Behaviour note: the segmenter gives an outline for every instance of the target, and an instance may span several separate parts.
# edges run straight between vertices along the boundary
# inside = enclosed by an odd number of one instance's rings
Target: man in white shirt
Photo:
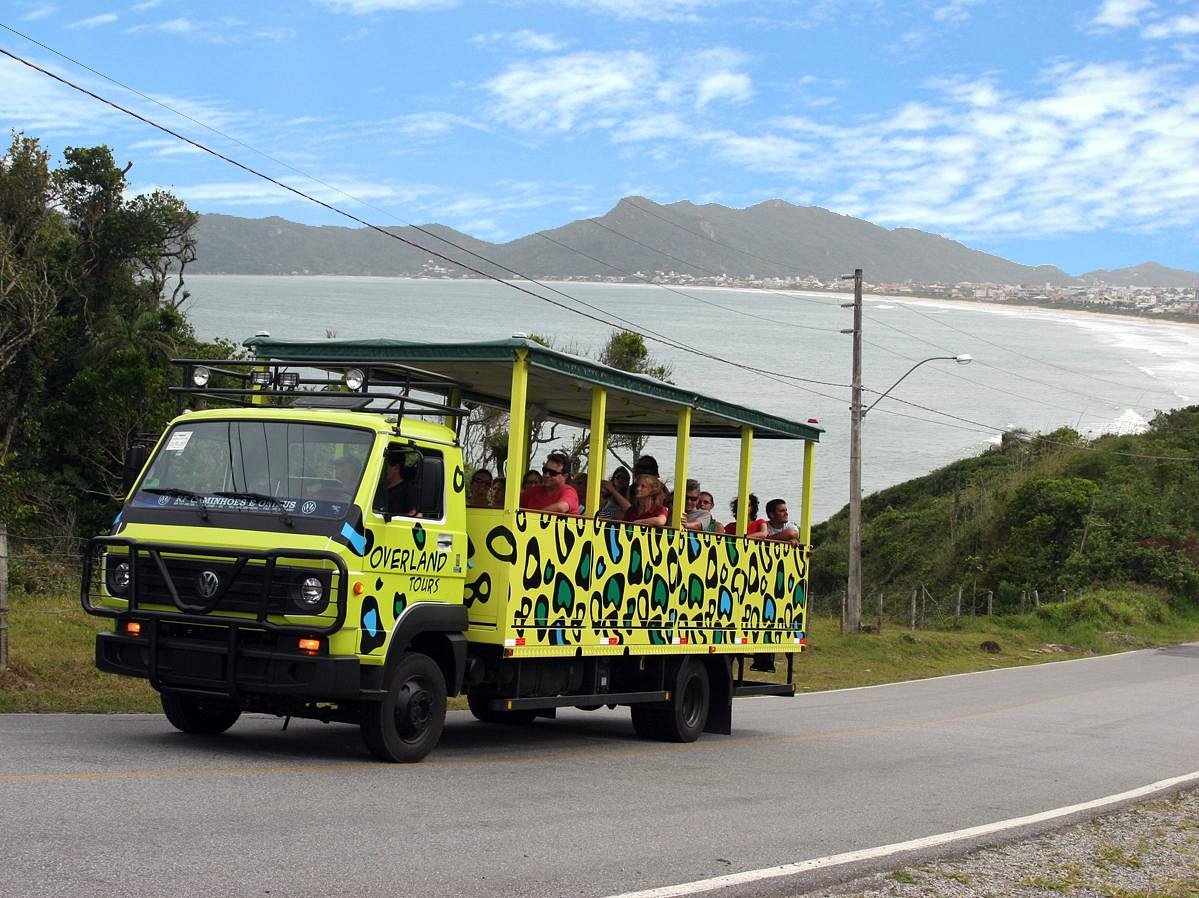
[[[766,506],[767,520],[766,539],[784,542],[795,545],[799,540],[799,529],[794,522],[789,521],[789,513],[786,501],[779,497],[768,502]]]

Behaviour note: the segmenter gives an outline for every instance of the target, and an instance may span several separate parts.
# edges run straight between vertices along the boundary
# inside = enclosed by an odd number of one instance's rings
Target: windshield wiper
[[[209,513],[203,496],[194,492],[188,490],[177,488],[144,488],[140,491],[151,494],[190,499],[197,503],[197,509],[202,520],[206,522],[209,520]]]
[[[294,527],[294,523],[282,501],[276,497],[265,494],[253,492],[227,491],[218,491],[213,495],[224,498],[235,498],[248,499],[275,505],[280,509],[282,519],[286,526]]]

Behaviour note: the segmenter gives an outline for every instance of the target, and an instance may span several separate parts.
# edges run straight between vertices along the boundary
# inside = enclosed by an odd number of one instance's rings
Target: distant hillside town
[[[870,283],[863,281],[863,292],[871,295],[896,296],[1036,305],[1069,305],[1084,310],[1159,315],[1169,314],[1199,317],[1199,286],[1181,287],[1145,287],[1103,284],[1079,285],[1028,284],[905,282]],[[829,280],[812,276],[786,278],[782,277],[732,276],[701,277],[670,271],[646,273],[636,272],[630,277],[587,278],[567,277],[562,280],[617,283],[652,283],[664,285],[753,289],[851,292],[851,286],[840,278]],[[430,269],[430,276],[439,276],[439,272]]]

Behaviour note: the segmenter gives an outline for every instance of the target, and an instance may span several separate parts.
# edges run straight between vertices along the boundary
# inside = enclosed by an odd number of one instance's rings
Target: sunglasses
[[[562,474],[565,472],[561,469],[554,469],[548,466],[542,466],[542,472],[544,476],[557,476]]]
[[[490,485],[494,482],[490,479],[476,477],[472,479],[472,483],[486,485]]]
[[[691,502],[699,502],[701,498],[697,495],[686,494],[685,497],[686,501]]]

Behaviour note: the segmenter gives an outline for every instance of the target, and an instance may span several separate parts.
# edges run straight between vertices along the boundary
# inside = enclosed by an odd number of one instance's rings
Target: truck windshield
[[[276,517],[286,526],[293,526],[293,518],[344,518],[359,485],[374,436],[365,430],[332,425],[267,421],[205,421],[179,424],[168,433],[131,503],[136,508],[188,508],[200,511],[205,521],[209,512],[229,512]]]

